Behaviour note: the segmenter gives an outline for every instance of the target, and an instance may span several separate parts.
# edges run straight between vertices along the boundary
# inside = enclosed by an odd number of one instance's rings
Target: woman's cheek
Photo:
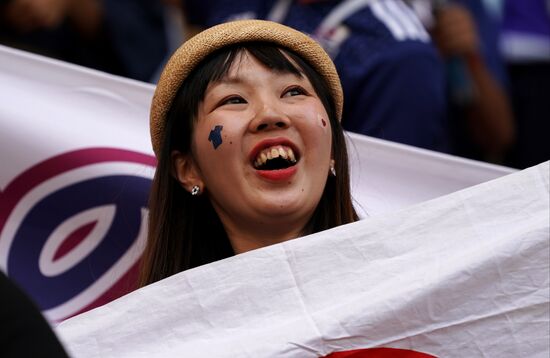
[[[325,132],[328,131],[328,118],[326,118],[326,116],[320,113],[317,113],[317,123]]]
[[[330,124],[327,116],[325,112],[318,109],[319,108],[314,108],[308,113],[307,118],[308,123],[310,123],[313,131],[314,127],[316,131],[320,131],[321,135],[326,135],[330,133]]]
[[[222,133],[223,129],[224,128],[222,124],[217,124],[215,125],[214,125],[209,134],[207,140],[211,143],[214,150],[218,150],[218,148],[222,145],[224,141],[224,137],[228,137]]]
[[[209,148],[208,152],[212,151],[215,153],[225,148],[230,141],[230,136],[226,127],[222,122],[216,122],[208,128],[207,128],[201,133],[200,137],[195,139],[201,142],[200,145],[203,148]]]
[[[226,163],[229,163],[228,159],[232,158],[236,155],[239,155],[240,143],[242,142],[238,139],[241,138],[243,129],[234,125],[231,123],[225,123],[221,121],[220,122],[216,122],[209,128],[210,130],[207,135],[204,136],[203,141],[203,148],[206,146],[208,155],[212,159],[218,158],[222,160]]]
[[[292,108],[285,114],[290,117],[296,119],[300,121],[304,124],[313,124],[327,131],[329,125],[327,116],[322,109],[318,107],[320,106],[315,104],[312,105],[310,104],[306,106],[297,106]]]

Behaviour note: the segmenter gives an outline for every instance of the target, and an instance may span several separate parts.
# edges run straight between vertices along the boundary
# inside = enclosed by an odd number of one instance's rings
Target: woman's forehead
[[[257,66],[269,71],[274,74],[285,77],[287,76],[299,79],[304,79],[303,71],[297,63],[282,49],[276,48],[284,59],[288,64],[287,66],[280,66],[281,61],[271,62],[265,59],[261,60],[246,48],[240,48],[232,57],[232,53],[227,54],[224,65],[225,69],[219,78],[214,79],[209,83],[208,87],[218,84],[234,84],[249,81],[253,81],[258,70],[251,70],[251,67]]]
[[[254,77],[254,73],[257,73],[257,67],[259,67],[268,71],[275,75],[290,76],[301,78],[302,76],[301,72],[296,73],[292,71],[279,68],[275,68],[263,63],[247,51],[243,51],[236,55],[235,59],[229,67],[228,71],[220,78],[220,82],[234,81],[244,76],[249,76]],[[300,69],[297,65],[293,63],[293,65]],[[255,66],[256,68],[250,69]]]

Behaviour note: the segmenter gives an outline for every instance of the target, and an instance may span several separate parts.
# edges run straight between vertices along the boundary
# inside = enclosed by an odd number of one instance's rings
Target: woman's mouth
[[[296,164],[300,161],[300,154],[289,140],[280,139],[271,139],[263,141],[256,146],[252,152],[251,159],[251,163],[258,175],[265,179],[272,181],[279,181],[288,180],[297,172],[297,168]]]
[[[288,168],[294,166],[297,162],[296,155],[293,150],[289,147],[281,145],[275,145],[277,146],[272,146],[259,151],[253,163],[254,168],[258,170],[279,170]]]

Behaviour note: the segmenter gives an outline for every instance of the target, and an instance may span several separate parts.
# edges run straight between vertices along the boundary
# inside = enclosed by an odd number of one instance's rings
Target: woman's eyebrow
[[[227,75],[222,77],[213,83],[218,84],[240,84],[247,81],[243,80],[242,76],[227,76]]]

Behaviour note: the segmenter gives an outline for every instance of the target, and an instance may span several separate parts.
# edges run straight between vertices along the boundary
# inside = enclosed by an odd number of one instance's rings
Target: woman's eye
[[[306,92],[303,88],[299,87],[294,87],[290,88],[284,92],[283,97],[288,97],[302,95],[306,94]]]
[[[234,96],[225,99],[221,101],[220,105],[233,104],[237,104],[246,103],[246,102],[242,97],[238,96]]]

